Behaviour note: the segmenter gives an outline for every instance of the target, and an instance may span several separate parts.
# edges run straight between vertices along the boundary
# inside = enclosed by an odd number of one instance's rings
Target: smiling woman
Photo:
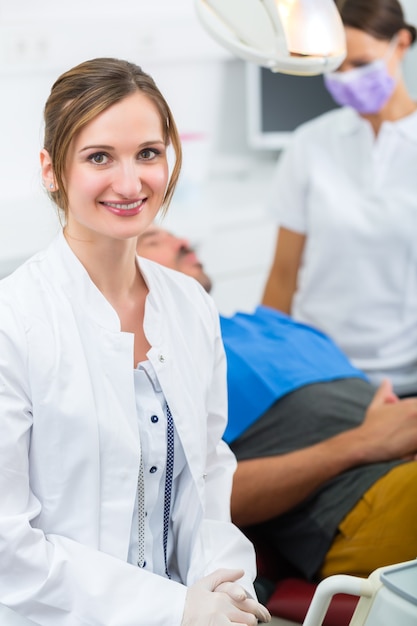
[[[54,180],[48,181],[54,185],[52,189],[52,198],[61,209],[66,213],[68,201],[64,182],[68,153],[72,141],[88,123],[97,118],[109,108],[131,95],[146,97],[149,105],[153,104],[154,108],[153,114],[158,116],[159,125],[155,139],[160,139],[166,148],[171,142],[175,153],[175,161],[172,176],[164,200],[166,208],[172,196],[178,177],[181,165],[181,146],[176,126],[169,107],[150,76],[141,71],[137,72],[134,65],[113,59],[98,59],[91,62],[87,62],[70,70],[56,81],[45,107],[45,154],[49,155],[53,163],[53,172]],[[88,89],[84,73],[92,63],[94,66],[88,79]],[[95,156],[96,163],[98,157],[106,160],[106,154]],[[106,85],[101,77],[106,76]],[[95,158],[92,153],[89,158]]]
[[[151,77],[131,62],[105,58],[88,61],[63,74],[54,84],[45,107],[45,140],[41,158],[43,184],[64,215],[64,229],[46,250],[33,257],[0,284],[0,602],[42,626],[108,626],[182,626],[217,623],[247,625],[271,619],[267,610],[256,601],[252,583],[256,571],[253,547],[230,520],[230,495],[235,458],[222,439],[227,414],[225,360],[217,313],[211,299],[195,281],[136,256],[136,243],[159,211],[166,212],[179,175],[181,159],[180,141],[169,107]],[[171,176],[168,172],[167,149],[172,144],[176,157]]]
[[[67,238],[79,240],[106,233],[106,228],[114,237],[118,233],[124,238],[136,236],[141,229],[138,220],[112,220],[109,215],[121,218],[141,216],[141,227],[148,225],[155,217],[163,203],[168,181],[168,169],[166,151],[166,139],[159,112],[152,100],[142,93],[136,92],[117,102],[99,114],[77,133],[68,151],[64,176],[62,182],[67,200],[65,234]],[[59,190],[54,175],[54,168],[48,151],[44,149],[41,154],[42,169],[45,186],[53,185],[54,190]]]

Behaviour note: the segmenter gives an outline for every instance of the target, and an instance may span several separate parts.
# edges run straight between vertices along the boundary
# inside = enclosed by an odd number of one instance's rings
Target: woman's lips
[[[114,214],[120,216],[131,216],[139,214],[141,212],[146,201],[146,199],[141,199],[136,201],[127,203],[117,202],[112,202],[102,201],[101,204],[108,210]]]

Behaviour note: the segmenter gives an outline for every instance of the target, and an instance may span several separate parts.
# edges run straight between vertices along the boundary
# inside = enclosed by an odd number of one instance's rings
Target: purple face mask
[[[324,82],[327,89],[333,98],[339,105],[353,107],[358,113],[365,114],[374,114],[380,111],[383,106],[392,94],[394,90],[396,82],[388,73],[385,61],[384,59],[380,59],[361,67],[343,72],[335,72],[324,75]]]

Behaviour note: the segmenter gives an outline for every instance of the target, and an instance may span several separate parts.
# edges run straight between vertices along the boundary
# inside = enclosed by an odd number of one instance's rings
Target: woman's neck
[[[64,229],[64,235],[70,247],[87,271],[94,284],[111,303],[130,296],[138,287],[138,282],[144,282],[139,273],[136,261],[136,239],[123,240],[101,239],[81,240],[71,236],[67,229]]]

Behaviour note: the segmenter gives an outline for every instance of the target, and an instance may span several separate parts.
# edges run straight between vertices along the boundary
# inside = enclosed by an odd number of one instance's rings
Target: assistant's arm
[[[310,210],[309,190],[314,171],[312,165],[315,161],[315,141],[305,140],[305,133],[297,130],[294,134],[290,144],[279,157],[266,199],[266,209],[275,219],[278,226],[277,239],[272,263],[262,299],[262,304],[278,309],[291,315],[292,300],[297,287],[298,274],[304,249],[306,236],[309,232],[311,218],[309,214]]]
[[[232,520],[241,527],[265,521],[288,511],[301,502],[327,481],[350,468],[365,464],[396,459],[411,458],[417,452],[417,399],[411,398],[393,403],[391,386],[386,380],[379,388],[367,410],[363,423],[359,426],[307,448],[278,456],[240,461],[234,477],[232,497]]]
[[[298,274],[305,242],[306,236],[283,227],[279,227],[274,257],[268,278],[265,287],[262,299],[262,304],[275,308],[288,314],[291,314],[293,298],[297,287]]]

